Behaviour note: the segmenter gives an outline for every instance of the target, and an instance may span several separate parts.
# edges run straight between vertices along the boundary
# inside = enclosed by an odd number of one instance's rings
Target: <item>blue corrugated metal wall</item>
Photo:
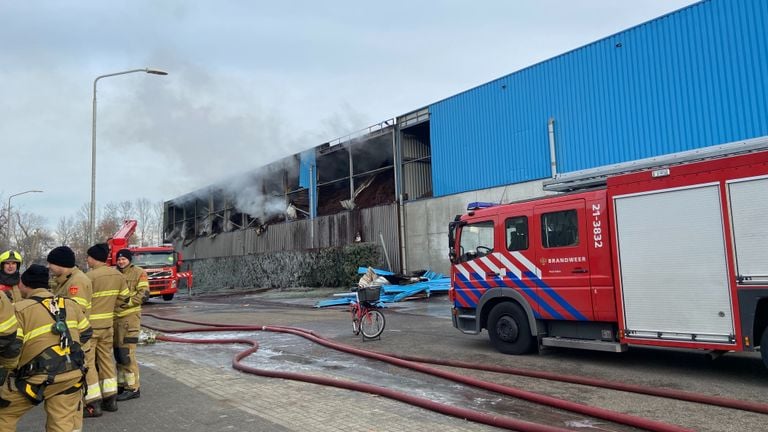
[[[438,196],[546,177],[550,175],[547,124],[549,118],[555,118],[556,147],[559,172],[566,172],[734,141],[768,134],[768,0],[708,0],[670,14],[457,95],[430,106],[430,124],[434,194]]]

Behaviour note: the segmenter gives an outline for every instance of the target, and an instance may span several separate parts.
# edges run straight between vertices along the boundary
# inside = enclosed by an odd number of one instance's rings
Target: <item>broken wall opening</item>
[[[403,191],[404,199],[409,200],[433,197],[432,184],[431,149],[429,122],[424,120],[423,122],[401,129],[401,142],[403,183]]]
[[[386,132],[365,140],[359,140],[350,146],[352,159],[353,175],[351,186],[352,201],[355,206],[347,206],[346,209],[359,208],[367,208],[395,202],[394,163],[394,156],[392,139],[393,135],[390,131]]]

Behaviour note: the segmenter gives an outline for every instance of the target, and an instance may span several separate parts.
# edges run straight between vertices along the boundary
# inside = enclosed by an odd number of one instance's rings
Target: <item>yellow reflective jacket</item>
[[[98,263],[85,275],[91,279],[93,288],[92,305],[91,313],[89,319],[93,328],[98,329],[112,327],[115,314],[115,309],[127,303],[128,299],[128,289],[125,277],[118,270],[103,263]]]
[[[67,297],[78,303],[81,307],[86,318],[89,318],[92,305],[92,284],[90,279],[78,268],[74,267],[71,273],[55,277],[52,284],[52,291],[54,295]]]
[[[4,285],[0,284],[0,291],[3,291],[12,303],[18,302],[23,299],[18,285]]]
[[[30,297],[37,297],[43,299],[53,299],[54,294],[43,288],[39,288],[32,291],[27,298],[15,304],[16,314],[18,321],[18,327],[17,336],[23,343],[18,361],[19,368],[29,363],[50,347],[59,348],[60,336],[52,332],[52,326],[54,320],[47,307],[41,302]],[[63,306],[66,311],[66,322],[72,341],[77,342],[82,346],[90,339],[92,332],[89,321],[85,316],[80,305],[71,299],[63,298]],[[82,374],[81,370],[74,370],[54,380],[56,382]],[[33,384],[45,379],[45,374],[27,380]]]
[[[117,318],[125,317],[134,314],[141,314],[141,306],[149,294],[149,286],[148,277],[146,271],[142,268],[131,264],[120,270],[125,277],[127,282],[129,295],[128,301],[124,305],[116,307],[115,313]]]
[[[3,292],[0,296],[0,367],[7,369],[14,369],[18,357],[20,345],[17,341],[17,334],[18,324],[13,304]]]

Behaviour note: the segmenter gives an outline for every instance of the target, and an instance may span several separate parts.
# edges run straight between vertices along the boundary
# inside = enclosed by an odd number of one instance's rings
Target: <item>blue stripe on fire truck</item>
[[[538,295],[537,295],[533,289],[529,287],[512,272],[507,272],[508,278],[514,282],[516,286],[537,303],[537,305],[543,309],[547,312],[553,317],[557,319],[566,319],[560,314],[553,308],[543,299]]]
[[[583,321],[587,321],[589,320],[562,297],[553,289],[546,284],[533,273],[529,271],[525,271],[524,274],[536,284],[540,288],[545,292],[562,307],[570,313],[575,319]],[[544,302],[542,299],[542,305]]]
[[[465,299],[469,306],[474,307],[477,305],[477,301],[472,299],[465,291],[471,291],[475,295],[477,299],[481,298],[483,293],[474,283],[474,282],[468,279],[462,274],[458,272],[457,276],[463,283],[467,289],[465,290],[455,290],[459,294]]]
[[[496,275],[493,280],[497,286],[515,288],[521,291],[533,301],[536,305],[555,319],[566,320],[567,318],[550,305],[548,301],[536,293],[534,289],[528,286],[519,278],[514,273],[507,271],[506,275],[514,285]],[[479,300],[485,291],[494,288],[476,272],[470,272],[471,280],[461,273],[457,273],[457,277],[467,289],[459,289],[455,291],[466,302],[469,307],[476,307],[478,302],[472,298],[467,291],[469,291]],[[546,284],[537,276],[532,272],[526,271],[522,273],[532,281],[553,300],[567,311],[577,320],[588,321],[588,319],[583,315],[553,289]],[[533,311],[535,318],[542,318],[542,315],[534,309]]]
[[[468,296],[464,290],[456,290],[457,294],[465,301],[468,307],[476,307],[477,303],[472,299]]]
[[[531,292],[529,293],[530,289],[523,285],[519,284],[515,282],[518,287],[526,294],[538,303],[537,297],[535,293]],[[511,286],[499,276],[494,277],[499,284],[499,286],[503,286],[515,289]],[[532,308],[533,313],[535,318],[542,318],[541,314],[536,310]],[[508,272],[507,274],[509,278],[513,280],[514,274]]]
[[[479,274],[475,272],[471,272],[470,275],[475,279],[478,284],[487,290],[491,288],[492,288],[490,284],[488,284],[486,280]],[[479,291],[479,296],[477,297],[480,297],[484,291]]]

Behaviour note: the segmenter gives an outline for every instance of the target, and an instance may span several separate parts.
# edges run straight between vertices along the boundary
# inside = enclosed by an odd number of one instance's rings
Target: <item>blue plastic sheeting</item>
[[[389,271],[373,268],[375,274],[380,275],[394,275],[395,273]],[[367,273],[367,271],[368,267],[358,267],[358,274],[363,274]]]
[[[311,176],[312,171],[311,167],[316,167],[316,155],[314,149],[311,149],[304,152],[300,153],[299,183],[299,186],[305,188],[309,189],[312,187]]]
[[[403,285],[382,285],[383,293],[380,298],[379,304],[398,302],[404,299],[422,294],[428,297],[434,293],[446,293],[450,287],[450,278],[438,273],[428,271],[420,278],[425,279],[419,282]],[[334,294],[334,298],[320,301],[316,303],[315,307],[343,306],[352,303],[356,298],[355,292]],[[381,274],[379,271],[390,274],[390,272],[374,269],[377,274]],[[361,266],[359,270],[364,269],[363,273],[368,269]]]

